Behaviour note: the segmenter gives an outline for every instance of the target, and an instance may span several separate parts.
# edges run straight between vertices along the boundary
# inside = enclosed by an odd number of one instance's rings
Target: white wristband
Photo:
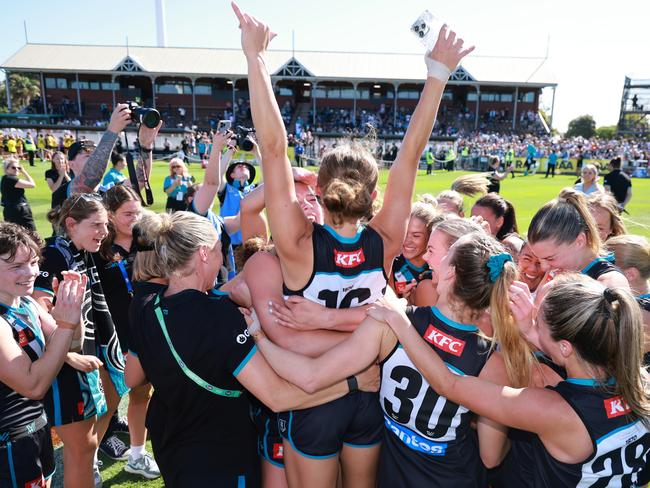
[[[425,56],[425,61],[427,68],[428,77],[432,77],[444,82],[446,82],[450,76],[451,72],[447,66],[443,63],[433,59],[429,57],[428,52]]]

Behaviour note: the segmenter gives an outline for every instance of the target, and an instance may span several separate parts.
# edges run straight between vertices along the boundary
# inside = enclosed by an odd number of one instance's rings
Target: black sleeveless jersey
[[[620,272],[619,268],[616,267],[614,263],[615,258],[613,252],[605,256],[599,256],[589,263],[586,267],[581,270],[581,273],[586,275],[596,280],[601,276],[607,273],[611,272],[616,271]]]
[[[405,286],[413,280],[414,280],[418,283],[424,279],[431,279],[431,271],[427,263],[420,267],[416,266],[407,259],[401,254],[394,259],[391,271],[396,294],[401,297]]]
[[[643,294],[645,295],[640,295],[635,298],[639,304],[644,311],[650,312],[650,294]],[[644,366],[649,367],[650,365],[650,352],[646,352],[644,356]]]
[[[444,486],[465,487],[484,486],[481,482],[484,472],[479,456],[475,435],[470,426],[472,414],[466,407],[450,401],[433,390],[411,361],[399,343],[381,364],[380,404],[384,412],[386,431],[381,457],[379,481],[381,486]],[[433,353],[438,354],[452,372],[459,375],[478,376],[489,358],[490,344],[478,334],[478,327],[471,325],[459,324],[447,318],[435,307],[407,308],[407,314],[416,330],[430,346]]]
[[[374,302],[385,294],[387,280],[383,266],[384,257],[383,240],[375,230],[367,226],[361,227],[354,238],[346,238],[338,235],[330,226],[313,223],[314,229],[312,234],[314,262],[312,274],[307,284],[301,290],[290,290],[283,284],[284,295],[299,295],[329,308],[350,308]]]
[[[14,340],[33,362],[37,360],[43,355],[45,348],[45,339],[41,327],[37,306],[30,297],[21,297],[19,306],[14,308],[0,303],[0,315],[11,327]],[[24,397],[0,381],[0,437],[28,424],[43,415],[43,402]],[[10,440],[0,438],[0,442]]]
[[[650,430],[641,421],[630,416],[630,409],[622,397],[606,393],[591,380],[567,379],[551,389],[558,392],[578,414],[588,431],[593,443],[594,453],[581,463],[567,464],[556,460],[547,451],[538,436],[534,436],[532,441],[535,475],[535,487],[546,487],[553,488],[562,486],[583,487],[603,487],[607,486],[632,487],[647,483],[650,475]]]

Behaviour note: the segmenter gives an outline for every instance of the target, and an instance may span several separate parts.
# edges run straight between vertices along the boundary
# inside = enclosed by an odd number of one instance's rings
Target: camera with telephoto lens
[[[142,124],[152,129],[157,127],[161,120],[161,116],[157,109],[141,107],[135,102],[127,101],[128,108],[131,110],[131,118],[134,123],[138,124]]]
[[[243,151],[247,152],[253,150],[254,144],[250,136],[255,133],[255,129],[241,126],[237,126],[235,136],[236,145]]]

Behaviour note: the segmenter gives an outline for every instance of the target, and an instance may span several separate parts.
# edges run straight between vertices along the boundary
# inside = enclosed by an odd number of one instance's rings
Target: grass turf
[[[525,232],[533,215],[540,206],[557,195],[560,190],[567,186],[573,186],[576,177],[572,174],[559,174],[554,178],[545,178],[540,174],[525,176],[518,172],[514,179],[508,178],[501,183],[501,195],[512,202],[516,209],[520,232]],[[650,179],[633,179],[633,197],[627,209],[630,215],[623,215],[629,232],[650,237]],[[44,172],[51,165],[37,161],[35,167],[30,167],[23,162],[37,184],[36,189],[26,190],[27,197],[31,205],[39,233],[43,236],[51,235],[51,228],[46,218],[51,203],[51,194],[44,179]],[[452,181],[464,172],[449,172],[437,171],[432,175],[426,175],[424,171],[419,171],[416,183],[416,194],[429,193],[435,194],[450,187]],[[163,161],[156,161],[152,170],[151,183],[155,201],[151,209],[155,211],[164,211],[166,196],[162,189],[163,180],[168,174],[168,164]],[[203,180],[203,171],[198,164],[192,164],[189,171],[199,182]],[[381,190],[385,187],[388,171],[381,170],[379,184]],[[466,214],[471,208],[472,199],[466,199]],[[215,212],[218,207],[218,199],[215,205]]]
[[[512,202],[516,209],[520,232],[525,233],[531,219],[538,208],[547,201],[555,197],[562,188],[573,185],[575,181],[575,174],[559,174],[554,178],[545,178],[540,174],[525,176],[518,172],[514,179],[508,178],[501,183],[501,195]],[[29,167],[26,160],[22,162],[37,184],[37,188],[25,191],[31,205],[39,233],[44,237],[51,235],[51,228],[45,217],[50,207],[51,194],[44,179],[44,173],[51,165],[37,160],[35,167]],[[650,179],[633,179],[633,197],[628,207],[629,215],[624,216],[629,233],[639,234],[650,238]],[[100,458],[104,463],[102,474],[105,487],[135,487],[156,488],[164,486],[162,479],[148,481],[138,476],[131,475],[123,471],[124,462],[110,460],[100,453]],[[458,172],[435,171],[433,175],[426,175],[424,171],[419,171],[416,183],[416,194],[430,193],[434,195],[445,189],[449,189],[453,180],[464,173]],[[155,201],[151,211],[164,211],[166,197],[162,189],[163,180],[168,174],[168,164],[162,160],[154,163],[151,180]],[[63,486],[62,481],[61,449],[57,449],[57,471],[52,484],[54,488]],[[190,171],[200,183],[203,179],[203,171],[198,164],[191,164]],[[383,169],[380,174],[379,185],[382,190],[385,186],[389,171]],[[472,199],[466,198],[466,214],[471,209]],[[125,415],[126,398],[120,406],[121,414]],[[128,443],[128,436],[121,436],[124,441]],[[147,448],[151,453],[151,447],[149,442]],[[218,206],[218,199],[215,205],[215,212]]]

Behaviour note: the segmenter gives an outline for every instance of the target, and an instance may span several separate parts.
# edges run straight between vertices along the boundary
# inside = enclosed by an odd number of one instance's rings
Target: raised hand
[[[68,271],[63,274],[64,280],[58,283],[56,294],[56,305],[51,309],[51,314],[56,321],[58,327],[73,330],[79,326],[81,317],[81,309],[84,297],[88,277],[72,271]]]
[[[300,182],[312,187],[316,187],[317,183],[317,174],[311,171],[304,168],[292,167],[293,178],[295,182]]]
[[[463,58],[474,50],[474,46],[464,49],[463,48],[464,41],[460,38],[456,39],[456,33],[448,29],[447,25],[443,25],[440,30],[437,41],[432,51],[427,54],[426,58],[436,61],[445,65],[450,72],[453,72]]]
[[[241,42],[244,53],[247,57],[253,57],[265,52],[270,41],[274,38],[276,34],[272,33],[269,27],[265,24],[249,14],[243,13],[235,2],[231,2],[232,8],[239,21],[239,26],[241,30]]]
[[[158,135],[159,131],[163,125],[162,119],[157,126],[153,128],[149,128],[144,124],[140,124],[138,139],[140,144],[142,148],[149,149],[153,149],[155,142],[156,136]]]
[[[131,111],[128,107],[128,105],[123,103],[116,104],[116,106],[111,116],[110,121],[108,126],[108,130],[116,134],[118,134],[124,130],[131,122]]]
[[[221,152],[224,148],[232,138],[234,134],[231,130],[223,132],[216,131],[213,135],[212,140],[213,147],[212,150]]]
[[[526,283],[515,281],[510,285],[509,292],[509,303],[511,312],[521,332],[524,336],[528,335],[531,331],[535,317],[536,309],[532,295]]]

